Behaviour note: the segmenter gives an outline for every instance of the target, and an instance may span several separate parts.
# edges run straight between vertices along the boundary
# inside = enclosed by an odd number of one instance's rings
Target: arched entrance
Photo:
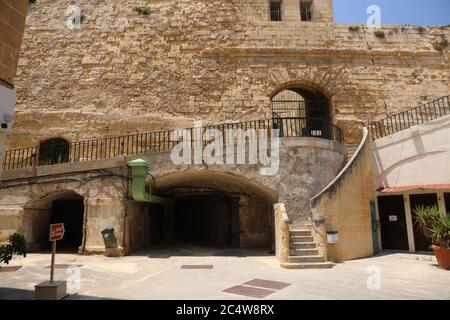
[[[58,241],[58,250],[63,250],[71,252],[78,252],[79,248],[82,244],[83,234],[84,208],[84,198],[73,191],[59,191],[44,196],[38,199],[30,201],[24,209],[25,215],[30,221],[29,227],[30,227],[29,233],[31,238],[31,250],[44,250],[49,249],[51,244],[48,240],[49,236],[49,225],[53,223],[64,223],[65,229],[65,234],[63,240]]]
[[[190,188],[174,189],[172,195],[175,200],[175,220],[174,218],[175,241],[179,243],[190,243],[198,245],[233,246],[240,246],[239,195],[222,192],[218,190],[202,188]]]
[[[296,85],[289,85],[275,92],[271,98],[272,116],[273,114],[274,124],[280,131],[281,137],[285,133],[292,135],[293,130],[295,135],[307,137],[317,137],[327,139],[331,139],[335,136],[334,127],[330,125],[331,121],[330,102],[326,95],[320,91],[308,86]]]
[[[150,204],[146,205],[136,204],[128,217],[130,248],[130,252],[148,246],[158,245],[183,247],[192,245],[196,246],[216,248],[260,248],[267,252],[274,251],[274,225],[273,204],[277,202],[278,195],[273,191],[260,184],[243,177],[209,170],[197,171],[182,171],[156,178],[152,184],[152,193],[164,197],[167,202],[165,206]]]
[[[271,105],[273,114],[280,117],[289,117],[310,118],[319,119],[327,122],[331,121],[330,103],[328,98],[320,91],[310,87],[295,85],[290,85],[279,91],[271,97]]]

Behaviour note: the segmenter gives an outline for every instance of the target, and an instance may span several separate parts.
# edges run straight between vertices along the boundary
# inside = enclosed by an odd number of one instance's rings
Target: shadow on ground
[[[11,288],[0,287],[0,300],[33,300],[34,295],[34,291],[30,290],[23,289]],[[77,294],[70,294],[63,300],[116,300],[116,299],[100,297],[92,296],[81,295]]]
[[[273,257],[275,253],[266,248],[256,248],[248,249],[232,247],[208,247],[192,245],[178,244],[180,245],[168,246],[157,246],[139,250],[130,254],[130,256],[145,256],[149,258],[161,258],[182,257],[211,257],[213,256],[220,257]]]

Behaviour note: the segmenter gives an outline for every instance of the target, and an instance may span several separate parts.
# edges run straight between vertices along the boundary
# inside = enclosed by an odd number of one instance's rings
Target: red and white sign
[[[50,227],[50,233],[49,240],[51,241],[55,241],[62,240],[65,232],[64,224],[63,223],[59,223],[57,224],[51,224]]]

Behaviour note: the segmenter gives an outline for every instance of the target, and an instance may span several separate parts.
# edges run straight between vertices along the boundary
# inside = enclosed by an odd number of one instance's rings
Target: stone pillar
[[[286,213],[285,207],[283,203],[279,203],[274,205],[275,219],[275,247],[276,255],[277,259],[281,262],[288,262],[289,252],[289,227],[290,221]]]

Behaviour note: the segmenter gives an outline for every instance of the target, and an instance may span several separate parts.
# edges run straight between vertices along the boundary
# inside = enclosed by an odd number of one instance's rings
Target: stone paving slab
[[[141,252],[133,256],[110,258],[102,256],[80,256],[72,254],[57,254],[56,264],[80,265],[80,268],[55,269],[55,279],[70,281],[79,274],[79,286],[68,286],[69,299],[131,299],[146,300],[185,299],[190,300],[213,299],[231,300],[236,299],[286,299],[290,300],[329,299],[347,300],[352,299],[450,299],[450,272],[438,268],[433,256],[398,253],[387,253],[374,257],[335,264],[332,269],[316,270],[289,270],[280,268],[278,261],[264,251],[246,250],[235,256],[228,256],[229,251],[222,255],[214,255],[219,250],[189,250],[193,255],[185,256],[183,250],[179,256],[174,249],[168,254],[159,253],[155,255],[153,251]],[[26,258],[14,258],[10,265],[23,267],[13,272],[0,272],[0,299],[32,299],[35,285],[48,279],[50,271],[44,268],[50,264],[50,253],[28,254]],[[222,290],[241,285],[275,291],[264,298],[230,294]],[[214,269],[202,270],[181,270],[182,265],[212,265]],[[270,282],[263,281],[273,281],[292,285],[276,290],[268,288]]]

